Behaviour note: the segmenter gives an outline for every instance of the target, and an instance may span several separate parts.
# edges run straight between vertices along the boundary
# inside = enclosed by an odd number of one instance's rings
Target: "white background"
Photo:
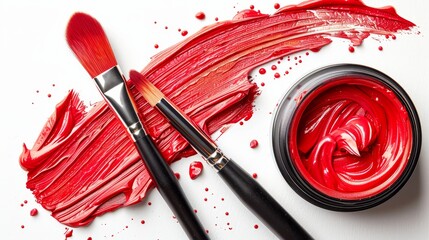
[[[290,66],[294,67],[290,74],[275,80],[269,64],[265,76],[254,73],[256,83],[265,82],[261,95],[256,99],[254,116],[242,126],[234,125],[217,141],[222,149],[249,172],[258,174],[257,180],[284,206],[309,233],[317,239],[429,239],[429,179],[428,146],[425,141],[428,133],[429,112],[428,103],[429,50],[428,43],[429,19],[427,15],[429,4],[424,0],[402,1],[384,1],[367,0],[367,5],[375,6],[394,5],[400,15],[416,23],[421,34],[411,34],[399,35],[395,41],[370,37],[353,54],[348,52],[348,42],[337,40],[317,53],[310,53],[310,57],[300,52],[303,62],[299,67],[284,61],[278,65],[281,74]],[[76,11],[82,11],[90,14],[99,20],[108,34],[118,60],[127,77],[130,69],[141,70],[149,61],[150,57],[165,48],[184,39],[176,29],[187,29],[191,35],[204,26],[214,23],[217,16],[220,21],[231,19],[237,11],[247,8],[252,4],[265,13],[274,13],[274,1],[232,1],[224,0],[208,1],[198,0],[176,1],[172,0],[142,1],[91,1],[87,0],[65,1],[12,1],[0,0],[0,58],[1,74],[0,101],[1,114],[0,135],[0,190],[0,239],[64,239],[65,227],[52,218],[49,213],[36,203],[30,191],[25,187],[26,173],[19,167],[18,160],[23,141],[31,147],[43,125],[53,111],[55,106],[66,94],[69,89],[76,89],[88,104],[101,99],[88,75],[75,58],[65,42],[64,33],[69,17]],[[415,172],[404,188],[389,201],[375,208],[361,212],[347,213],[328,211],[312,205],[301,198],[286,184],[276,165],[270,148],[270,133],[271,123],[276,104],[291,85],[306,73],[326,65],[345,62],[364,64],[379,69],[397,80],[409,94],[418,109],[423,129],[423,142],[421,156]],[[196,156],[173,163],[172,168],[181,174],[180,182],[212,239],[276,239],[259,220],[244,208],[222,181],[207,165],[201,177],[193,181],[188,176],[189,162],[202,159]],[[95,239],[186,239],[185,235],[156,190],[152,190],[145,201],[135,206],[121,209],[97,218],[90,226],[75,229],[71,239],[86,239],[90,236]],[[199,21],[193,16],[200,11],[206,12],[206,20]],[[256,138],[261,145],[256,149],[250,149],[249,142]],[[32,218],[29,213],[32,208],[37,208],[40,213]],[[300,2],[296,0],[278,1],[282,5]],[[376,50],[380,45],[384,47],[383,51]],[[159,44],[159,49],[153,48],[154,44]],[[147,222],[143,225],[139,222],[143,219]],[[23,208],[19,205],[28,200]],[[252,228],[257,223],[260,229]]]

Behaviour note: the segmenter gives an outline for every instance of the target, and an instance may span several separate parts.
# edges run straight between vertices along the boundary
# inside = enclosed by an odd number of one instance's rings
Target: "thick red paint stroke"
[[[300,173],[314,188],[331,197],[348,200],[357,200],[371,197],[387,189],[401,176],[408,162],[412,146],[412,128],[406,108],[391,89],[373,79],[358,77],[343,77],[327,84],[314,91],[300,103],[297,111],[292,121],[291,132],[288,142],[294,164]]]
[[[414,24],[398,16],[391,7],[380,9],[368,7],[356,0],[337,0],[335,1],[314,1],[295,6],[287,6],[272,15],[261,14],[252,10],[247,10],[240,13],[231,21],[220,22],[202,29],[195,34],[155,56],[148,66],[142,70],[143,75],[150,80],[207,132],[211,134],[223,125],[236,122],[252,114],[252,103],[257,93],[257,86],[248,80],[247,75],[256,66],[282,56],[304,50],[316,50],[330,43],[333,36],[348,39],[356,46],[370,34],[392,34],[402,30],[409,30]],[[27,187],[32,191],[39,203],[59,221],[70,226],[80,226],[88,224],[97,216],[120,207],[135,204],[141,201],[153,184],[143,164],[120,123],[102,101],[86,112],[76,93],[70,92],[57,108],[42,130],[34,146],[29,150],[25,145],[20,158],[20,164],[28,173]],[[195,153],[175,130],[132,89],[145,124],[165,158],[170,162]]]

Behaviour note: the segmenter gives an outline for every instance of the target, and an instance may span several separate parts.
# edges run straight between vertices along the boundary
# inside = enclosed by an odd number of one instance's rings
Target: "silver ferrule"
[[[109,105],[115,112],[118,117],[127,129],[130,135],[134,141],[146,135],[146,132],[137,114],[137,111],[132,100],[126,85],[125,79],[123,75],[118,66],[115,66],[95,77],[94,79],[96,83],[97,87],[104,98]]]
[[[213,152],[210,156],[206,157],[206,160],[208,164],[212,166],[215,170],[219,171],[231,160],[225,156],[219,148],[217,148],[215,152]]]

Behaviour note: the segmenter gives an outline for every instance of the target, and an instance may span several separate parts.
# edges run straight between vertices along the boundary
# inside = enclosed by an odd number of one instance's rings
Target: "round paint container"
[[[365,66],[349,64],[343,64],[324,67],[305,76],[288,91],[280,103],[273,122],[272,137],[273,150],[279,169],[290,186],[302,197],[313,204],[327,209],[339,211],[357,211],[373,207],[389,199],[401,189],[410,177],[416,165],[419,156],[421,144],[421,128],[416,109],[407,94],[394,80],[377,70]]]

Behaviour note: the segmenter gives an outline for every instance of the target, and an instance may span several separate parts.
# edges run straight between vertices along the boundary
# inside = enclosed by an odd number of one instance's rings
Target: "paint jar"
[[[324,67],[305,76],[288,91],[280,103],[273,122],[272,137],[273,150],[279,169],[290,186],[302,197],[317,206],[336,211],[356,211],[374,207],[390,198],[400,190],[411,176],[418,160],[421,144],[421,129],[417,112],[411,100],[406,93],[394,80],[377,70],[365,66],[349,64],[342,64]]]

